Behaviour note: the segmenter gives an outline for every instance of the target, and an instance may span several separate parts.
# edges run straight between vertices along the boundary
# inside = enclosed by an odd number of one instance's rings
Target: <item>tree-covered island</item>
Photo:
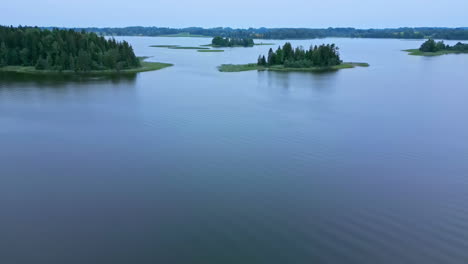
[[[170,66],[171,64],[144,62],[143,58],[139,58],[135,55],[132,47],[126,41],[118,42],[114,39],[107,39],[94,33],[80,32],[69,30],[54,29],[52,30],[42,29],[35,27],[8,27],[0,26],[0,71],[10,71],[28,73],[54,73],[58,72],[71,73],[77,72],[82,73],[97,73],[130,72],[132,73],[159,69]]]
[[[222,38],[224,37],[217,36],[212,39],[212,41],[211,45],[214,47],[252,47],[255,45],[253,39],[249,38]]]
[[[464,44],[459,42],[453,46],[447,45],[442,41],[437,42],[433,39],[429,39],[422,44],[419,49],[414,49],[404,50],[410,54],[408,55],[425,56],[436,56],[448,54],[453,54],[468,53],[468,44]]]
[[[281,47],[281,45],[275,52],[271,47],[266,57],[264,54],[259,56],[256,64],[254,63],[239,65],[225,64],[218,67],[219,70],[223,72],[234,72],[254,70],[294,71],[322,71],[335,70],[347,68],[353,68],[357,66],[365,67],[370,66],[366,63],[345,63],[341,60],[338,47],[333,44],[323,44],[319,46],[312,46],[306,50],[301,46],[293,48],[291,44],[288,42]]]

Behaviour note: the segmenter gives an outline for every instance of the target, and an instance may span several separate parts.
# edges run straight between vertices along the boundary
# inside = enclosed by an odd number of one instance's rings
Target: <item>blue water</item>
[[[147,47],[154,44],[200,45],[210,43],[206,38],[171,38],[125,37],[134,47],[138,56],[154,56],[149,60],[174,63],[174,67],[121,78],[76,78],[34,77],[4,73],[0,75],[0,264],[58,263],[334,263],[439,263],[466,264],[468,260],[468,106],[468,55],[449,55],[437,57],[412,57],[400,50],[419,47],[421,41],[354,39],[293,40],[293,46],[336,42],[344,60],[369,62],[372,67],[349,69],[324,74],[260,72],[220,73],[215,69],[219,64],[255,62],[259,54],[265,54],[271,46],[226,49],[225,53],[199,53],[193,50],[177,50]],[[286,41],[272,41],[279,45]]]

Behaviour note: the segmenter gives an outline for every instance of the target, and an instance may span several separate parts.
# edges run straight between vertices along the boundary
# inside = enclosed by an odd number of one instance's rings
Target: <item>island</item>
[[[253,47],[254,43],[253,39],[249,38],[225,38],[217,36],[212,39],[212,41],[211,46],[216,47]]]
[[[217,36],[212,39],[212,43],[211,44],[203,45],[201,46],[222,47],[251,47],[259,45],[275,45],[272,43],[254,43],[254,40],[251,38],[227,38],[229,37],[224,38],[219,36]]]
[[[171,66],[173,64],[150,62],[143,61],[145,58],[136,56],[131,45],[125,41],[119,42],[112,38],[107,39],[94,33],[78,32],[73,30],[55,29],[51,30],[34,27],[8,27],[0,26],[0,71],[43,74],[41,73],[91,73],[95,74],[102,73],[132,73],[156,70]]]
[[[422,56],[437,56],[449,54],[455,54],[468,53],[468,44],[464,44],[459,42],[453,46],[447,45],[442,41],[437,42],[433,39],[429,39],[421,45],[419,49],[409,49],[403,51],[409,52],[409,55]]]
[[[260,55],[258,58],[257,63],[253,63],[236,65],[230,64],[224,64],[218,67],[218,70],[222,72],[236,72],[256,70],[285,71],[304,71],[309,72],[330,71],[349,68],[360,67],[367,67],[370,65],[366,63],[353,63],[351,62],[345,63],[340,59],[339,48],[333,44],[323,44],[319,46],[313,46],[306,50],[301,46],[293,48],[291,44],[288,42],[274,51],[270,48],[267,57]]]

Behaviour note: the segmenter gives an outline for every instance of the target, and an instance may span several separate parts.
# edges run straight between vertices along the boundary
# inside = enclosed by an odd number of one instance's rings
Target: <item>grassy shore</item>
[[[418,49],[410,49],[406,50],[402,50],[409,53],[409,55],[420,56],[438,56],[450,54],[464,54],[468,53],[468,52],[464,52],[447,50],[443,50],[435,52],[423,52]]]
[[[187,46],[171,45],[151,45],[150,47],[162,48],[177,49],[186,49],[191,50],[195,49],[199,50],[201,49],[206,50],[210,49],[210,48],[202,46],[194,47]]]
[[[192,49],[201,50],[209,50],[209,48],[203,47],[189,47],[177,46],[175,47],[169,47],[169,49],[183,49],[194,50]]]
[[[274,43],[265,43],[261,42],[263,43],[256,43],[253,45],[257,46],[270,45],[277,45]]]
[[[248,64],[242,64],[238,65],[230,64],[224,64],[218,67],[218,70],[222,72],[235,72],[250,71],[255,70],[262,71],[266,70],[271,71],[294,72],[316,72],[333,71],[341,69],[345,69],[357,67],[369,67],[368,63],[345,62],[339,65],[328,67],[322,67],[300,68],[287,68],[281,65],[276,65],[270,67],[260,66],[254,63]]]
[[[150,62],[144,61],[147,57],[140,57],[141,67],[129,69],[119,70],[121,71],[113,70],[96,70],[85,72],[77,72],[68,70],[66,71],[42,70],[38,70],[31,66],[10,66],[0,67],[0,72],[11,72],[33,74],[84,74],[95,75],[118,74],[123,74],[143,72],[159,70],[168,67],[173,66],[173,64],[165,63],[154,62]]]
[[[178,45],[150,45],[150,47],[165,48],[174,48],[180,46]]]
[[[200,52],[224,52],[224,50],[214,49],[200,49],[196,51]]]
[[[256,43],[253,45],[249,46],[235,45],[230,47],[220,46],[211,44],[199,45],[203,47],[209,47],[222,48],[226,48],[243,47],[251,47],[256,46],[273,45],[277,45],[273,43],[265,43],[261,42],[263,43]]]

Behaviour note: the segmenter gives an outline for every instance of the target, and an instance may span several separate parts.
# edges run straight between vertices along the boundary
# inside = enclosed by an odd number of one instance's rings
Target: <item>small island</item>
[[[225,38],[217,36],[212,39],[212,41],[211,46],[216,47],[253,47],[254,43],[253,39],[249,38]]]
[[[260,55],[256,63],[236,65],[230,64],[224,64],[218,67],[218,70],[222,72],[236,72],[256,70],[285,71],[319,72],[324,71],[330,71],[349,68],[360,67],[367,67],[370,65],[366,63],[345,63],[340,59],[339,48],[334,45],[336,44],[323,44],[319,46],[312,46],[307,50],[305,50],[300,46],[294,49],[290,43],[288,42],[274,51],[270,48],[267,57]]]
[[[94,74],[123,73],[133,73],[156,70],[171,66],[173,64],[149,62],[145,62],[143,57],[136,57],[132,48],[127,41],[118,42],[114,39],[107,39],[94,33],[78,32],[71,30],[56,29],[50,30],[33,27],[6,27],[0,26],[0,71],[41,74],[60,73],[90,73]]]
[[[447,45],[442,41],[437,42],[433,39],[429,39],[421,45],[420,49],[415,49],[403,50],[410,53],[408,55],[423,56],[437,56],[449,54],[455,54],[468,53],[468,44],[464,44],[459,42],[453,46]]]
[[[220,47],[251,47],[255,46],[272,45],[276,45],[273,43],[262,43],[264,42],[258,43],[254,43],[254,40],[251,38],[224,38],[219,36],[212,38],[212,42],[211,44],[203,45],[201,46]]]

